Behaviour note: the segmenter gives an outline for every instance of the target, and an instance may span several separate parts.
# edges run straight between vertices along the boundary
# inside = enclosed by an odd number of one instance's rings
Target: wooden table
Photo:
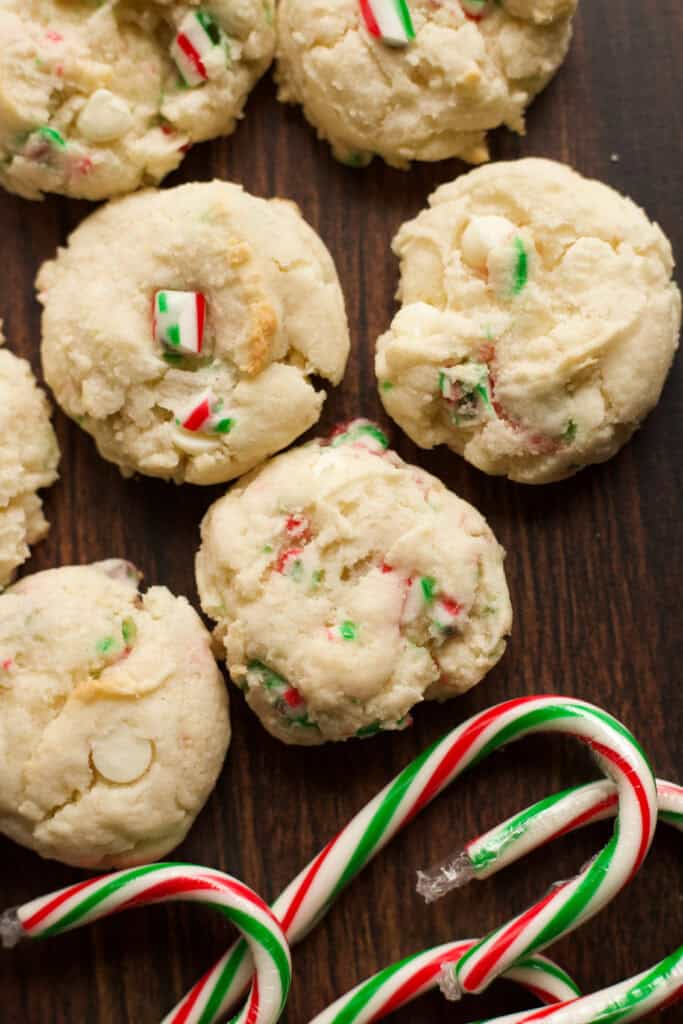
[[[232,687],[234,740],[218,787],[176,858],[228,869],[271,898],[342,824],[421,749],[473,712],[511,696],[553,691],[599,702],[636,730],[662,776],[683,779],[681,667],[681,456],[683,397],[679,363],[668,383],[661,404],[631,444],[614,460],[563,484],[534,489],[488,478],[452,455],[419,452],[394,428],[399,453],[433,471],[486,515],[505,548],[516,619],[509,652],[486,681],[462,700],[419,708],[412,731],[307,752],[271,740]],[[443,797],[364,873],[295,956],[295,981],[285,1020],[301,1023],[369,973],[429,944],[480,934],[525,907],[553,881],[573,874],[606,837],[606,825],[572,838],[428,910],[414,894],[414,873],[531,800],[597,774],[577,746],[538,738],[496,757]],[[629,194],[657,219],[683,254],[680,160],[683,10],[678,0],[582,0],[571,57],[556,80],[531,110],[526,139],[499,131],[492,145],[496,159],[535,154],[563,160]],[[417,167],[408,175],[378,163],[362,173],[336,164],[295,110],[278,106],[270,80],[257,89],[235,139],[198,147],[168,184],[216,176],[239,181],[256,194],[292,197],[331,248],[346,292],[355,352],[344,383],[326,402],[322,428],[359,413],[385,422],[371,370],[374,340],[393,315],[397,268],[388,246],[397,227],[421,208],[433,188],[464,170],[458,163]],[[140,1024],[157,1020],[226,946],[229,932],[215,914],[176,906],[129,915],[63,938],[0,955],[0,1019],[3,1024]],[[30,570],[118,555],[130,558],[144,570],[147,584],[163,583],[196,601],[193,570],[199,519],[222,489],[177,488],[147,479],[124,481],[77,427],[56,414],[63,455],[61,480],[46,497],[53,529],[30,563]],[[552,949],[587,992],[638,972],[683,940],[681,838],[662,829],[647,865],[629,889],[593,922]],[[39,365],[39,311],[31,290],[35,271],[88,211],[88,205],[56,199],[40,205],[1,195],[2,263],[0,302],[10,346]],[[15,904],[83,877],[1,840],[0,906]],[[397,1024],[454,1024],[529,1005],[529,997],[502,983],[480,1000],[453,1007],[431,995],[395,1017]],[[682,1020],[680,1007],[657,1017],[668,1024]]]

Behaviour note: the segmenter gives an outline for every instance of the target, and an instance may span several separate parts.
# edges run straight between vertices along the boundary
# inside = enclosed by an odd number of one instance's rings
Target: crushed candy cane
[[[319,568],[315,551],[311,548],[299,547],[293,547],[282,551],[275,562],[275,571],[291,579],[296,583],[303,583],[311,590],[315,590],[320,584],[324,577],[324,570]]]
[[[185,83],[190,87],[196,87],[206,82],[210,76],[210,70],[216,63],[217,55],[221,63],[226,64],[227,52],[224,44],[228,41],[215,19],[205,10],[187,13],[181,22],[171,48],[171,55]]]
[[[364,419],[357,419],[339,426],[331,435],[329,443],[333,447],[348,445],[363,447],[372,452],[383,454],[389,447],[388,439],[381,429],[371,421]]]
[[[453,421],[457,426],[468,425],[480,420],[488,413],[494,412],[491,397],[491,386],[489,368],[485,363],[473,362],[466,362],[453,367],[444,367],[439,370],[438,385],[440,394],[451,407]]]
[[[492,7],[490,0],[460,0],[460,4],[466,16],[472,20],[478,21],[484,18],[490,11]]]
[[[311,536],[311,524],[309,519],[303,514],[289,514],[285,523],[285,531],[291,538],[304,541],[310,540]]]
[[[67,141],[64,135],[56,128],[46,125],[37,129],[29,135],[25,142],[22,152],[27,159],[53,164],[62,162],[66,156],[67,150]]]
[[[452,598],[442,594],[437,580],[431,576],[403,576],[397,573],[402,580],[405,590],[405,594],[400,619],[400,625],[408,625],[414,622],[422,615],[426,613],[429,621],[429,632],[433,638],[442,640],[452,635],[459,628],[464,605]],[[380,566],[380,571],[384,574],[398,572],[390,565],[383,561]]]
[[[436,602],[432,612],[430,627],[430,632],[436,636],[450,636],[455,632],[459,625],[459,618],[463,610],[463,606],[457,601],[447,598],[440,598]]]
[[[207,303],[203,293],[166,290],[156,292],[154,296],[153,331],[155,341],[174,353],[192,356],[201,355],[204,341]]]
[[[194,433],[198,432],[211,434],[226,435],[230,433],[236,422],[234,418],[225,415],[223,399],[217,399],[209,388],[192,405],[188,411],[176,419],[176,423],[185,430]]]
[[[362,18],[369,33],[389,46],[404,47],[408,45],[414,40],[416,35],[409,7],[407,0],[359,0]]]
[[[259,685],[263,687],[270,701],[280,715],[287,720],[289,724],[307,728],[318,729],[317,724],[310,719],[306,701],[299,691],[280,675],[260,661],[251,661],[247,669],[247,693],[251,686]]]

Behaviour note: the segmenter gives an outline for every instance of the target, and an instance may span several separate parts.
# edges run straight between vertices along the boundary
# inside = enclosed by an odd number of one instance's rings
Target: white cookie
[[[0,349],[0,588],[8,584],[16,569],[29,557],[29,546],[41,540],[48,532],[48,524],[43,514],[42,502],[36,491],[52,484],[57,478],[59,455],[57,440],[50,421],[51,411],[46,397],[38,387],[28,362]],[[0,346],[4,342],[0,320]]]
[[[102,456],[118,464],[124,474],[137,473],[207,485],[232,479],[292,442],[318,420],[325,395],[309,381],[314,373],[337,384],[342,378],[350,348],[343,297],[334,265],[325,246],[291,202],[257,199],[231,183],[215,182],[141,193],[113,202],[86,219],[71,236],[67,247],[41,269],[37,282],[44,311],[42,352],[45,376],[62,408],[95,438]],[[203,347],[197,352],[199,330],[195,302],[200,296],[205,305]]]
[[[97,3],[87,0],[0,0],[0,185],[31,200],[49,191],[89,199],[101,199],[156,183],[179,165],[192,143],[232,133],[250,90],[272,60],[275,43],[273,4],[268,0],[163,0],[142,3],[137,0]]]
[[[68,567],[28,576],[0,596],[0,831],[45,857],[92,869],[123,867],[161,858],[183,840],[216,783],[230,739],[227,691],[212,654],[210,636],[189,603],[160,586],[140,596],[137,571],[127,562],[113,560],[88,566]]]
[[[511,624],[511,608],[503,567],[503,552],[482,516],[430,475],[386,450],[387,440],[373,424],[357,420],[327,441],[316,441],[277,457],[238,484],[209,510],[202,526],[202,545],[197,558],[197,580],[204,612],[219,623],[215,634],[224,645],[230,674],[268,731],[287,743],[312,745],[406,727],[412,707],[424,699],[446,700],[473,687],[502,656]]]
[[[527,159],[478,169],[439,189],[430,199],[430,208],[400,229],[393,248],[401,260],[400,309],[388,331],[378,340],[376,370],[385,409],[418,445],[427,448],[443,443],[485,472],[525,483],[544,483],[568,477],[584,466],[611,458],[627,441],[658,401],[679,342],[681,294],[672,280],[673,258],[668,240],[639,207],[604,184],[584,178],[566,166],[545,160]]]
[[[415,36],[406,46],[390,45],[370,33],[358,0],[279,0],[278,11],[277,76],[281,101],[300,104],[321,138],[329,140],[338,159],[359,167],[378,155],[392,165],[403,169],[413,160],[433,161],[457,156],[474,164],[488,160],[487,132],[503,124],[520,133],[524,130],[524,111],[534,96],[545,87],[565,58],[571,38],[571,19],[578,0],[505,0],[501,2],[408,0]],[[387,7],[369,2],[368,7]]]

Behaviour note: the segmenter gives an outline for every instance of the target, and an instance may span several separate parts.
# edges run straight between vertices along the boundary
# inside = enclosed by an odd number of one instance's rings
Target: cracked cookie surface
[[[427,210],[401,228],[393,243],[401,262],[400,311],[377,345],[376,370],[384,408],[415,442],[426,449],[443,443],[485,472],[533,485],[565,478],[588,464],[606,461],[624,445],[658,401],[678,345],[681,317],[681,294],[672,279],[673,259],[669,241],[634,203],[600,182],[586,179],[568,167],[547,160],[527,159],[478,169],[437,190]]]
[[[255,198],[229,182],[188,184],[168,191],[148,191],[114,201],[90,216],[72,233],[67,247],[41,268],[37,283],[44,309],[42,354],[45,377],[62,409],[94,437],[102,456],[118,464],[125,476],[137,472],[181,482],[211,484],[231,480],[293,441],[318,420],[325,396],[309,381],[313,374],[340,383],[350,348],[344,301],[334,265],[323,243],[291,202]],[[164,297],[171,318],[173,301],[185,309],[200,295],[204,311],[201,326],[187,332],[184,319],[166,330],[168,345],[158,339],[152,307]],[[189,333],[197,348],[199,334],[204,335],[200,352],[189,351]],[[211,407],[202,421],[201,406]]]
[[[0,587],[5,586],[11,579],[15,571],[29,556],[29,547],[43,538],[49,529],[37,490],[50,486],[57,478],[57,468],[60,454],[56,437],[50,421],[51,412],[47,399],[37,385],[29,364],[6,350],[0,350]],[[0,320],[0,346],[4,342]]]
[[[481,515],[427,472],[405,463],[386,447],[387,441],[373,424],[357,420],[325,441],[318,440],[279,456],[240,482],[210,509],[202,525],[202,544],[195,566],[203,610],[218,623],[216,635],[224,646],[230,675],[268,731],[287,743],[311,745],[407,727],[412,707],[424,699],[445,700],[475,686],[502,656],[511,624],[511,609],[503,567],[504,553]]]
[[[281,101],[301,104],[308,120],[333,147],[338,160],[360,167],[377,155],[396,167],[405,167],[413,160],[431,161],[457,157],[476,164],[488,160],[487,132],[501,125],[523,132],[525,108],[556,72],[568,51],[576,0],[509,0],[487,4],[475,18],[456,0],[446,3],[433,0],[411,0],[410,7],[416,38],[406,47],[392,47],[373,37],[364,25],[359,0],[280,0],[278,7],[277,77]]]
[[[67,567],[27,576],[0,596],[0,831],[45,857],[92,869],[124,867],[161,858],[182,841],[213,788],[230,741],[228,693],[211,651],[210,635],[186,600],[158,586],[140,595],[136,569],[125,561],[112,560],[87,566]]]
[[[50,191],[95,201],[157,183],[180,164],[187,149],[194,143],[231,133],[253,85],[271,63],[275,46],[274,13],[271,3],[260,0],[156,0],[118,0],[102,4],[94,0],[0,0],[0,185],[33,200]]]

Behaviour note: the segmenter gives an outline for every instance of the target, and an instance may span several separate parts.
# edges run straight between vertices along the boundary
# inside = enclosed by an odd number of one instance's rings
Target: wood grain
[[[394,428],[400,454],[433,471],[486,514],[509,553],[507,565],[516,614],[513,639],[504,661],[478,689],[456,703],[420,708],[411,732],[312,751],[289,749],[269,738],[233,691],[234,742],[218,787],[177,858],[229,869],[271,898],[340,826],[426,744],[475,711],[510,696],[553,690],[605,705],[637,732],[662,776],[683,779],[681,666],[681,457],[683,398],[679,364],[659,406],[632,443],[613,461],[563,484],[533,490],[486,477],[446,453],[420,453]],[[529,903],[554,880],[571,875],[605,837],[605,826],[596,828],[427,910],[413,893],[414,871],[541,795],[595,774],[576,746],[539,739],[496,757],[444,797],[364,873],[295,956],[295,983],[285,1020],[300,1024],[371,971],[431,944],[482,933]],[[682,254],[683,192],[680,187],[683,12],[677,0],[582,0],[574,46],[564,70],[531,110],[526,139],[499,132],[493,141],[496,159],[532,154],[564,160],[630,194],[660,222]],[[344,383],[327,401],[322,427],[358,413],[384,420],[372,376],[373,342],[392,316],[397,269],[388,245],[399,224],[422,207],[430,190],[464,170],[458,163],[418,167],[406,175],[377,163],[362,173],[337,165],[294,110],[278,107],[270,80],[258,88],[235,138],[195,149],[169,184],[215,176],[240,181],[255,194],[291,196],[331,248],[346,292],[355,353]],[[117,1024],[158,1020],[230,939],[219,919],[194,908],[170,908],[128,916],[61,939],[0,956],[0,1019],[3,1024]],[[61,481],[46,497],[53,530],[30,563],[30,570],[118,555],[130,558],[144,570],[148,584],[163,583],[196,601],[192,569],[200,517],[221,490],[175,489],[150,480],[124,481],[75,426],[56,414],[63,456]],[[590,925],[552,950],[588,992],[645,968],[680,943],[683,933],[683,868],[679,838],[662,830],[647,866],[629,890]],[[38,206],[2,194],[0,305],[11,347],[39,364],[39,315],[31,287],[36,270],[88,211],[88,205],[55,199]],[[15,904],[79,878],[79,873],[41,860],[7,841],[0,841],[0,906]],[[528,1005],[528,998],[503,983],[481,999],[454,1008],[431,996],[395,1017],[397,1024],[455,1024]],[[654,1018],[671,1024],[682,1019],[678,1008]]]

